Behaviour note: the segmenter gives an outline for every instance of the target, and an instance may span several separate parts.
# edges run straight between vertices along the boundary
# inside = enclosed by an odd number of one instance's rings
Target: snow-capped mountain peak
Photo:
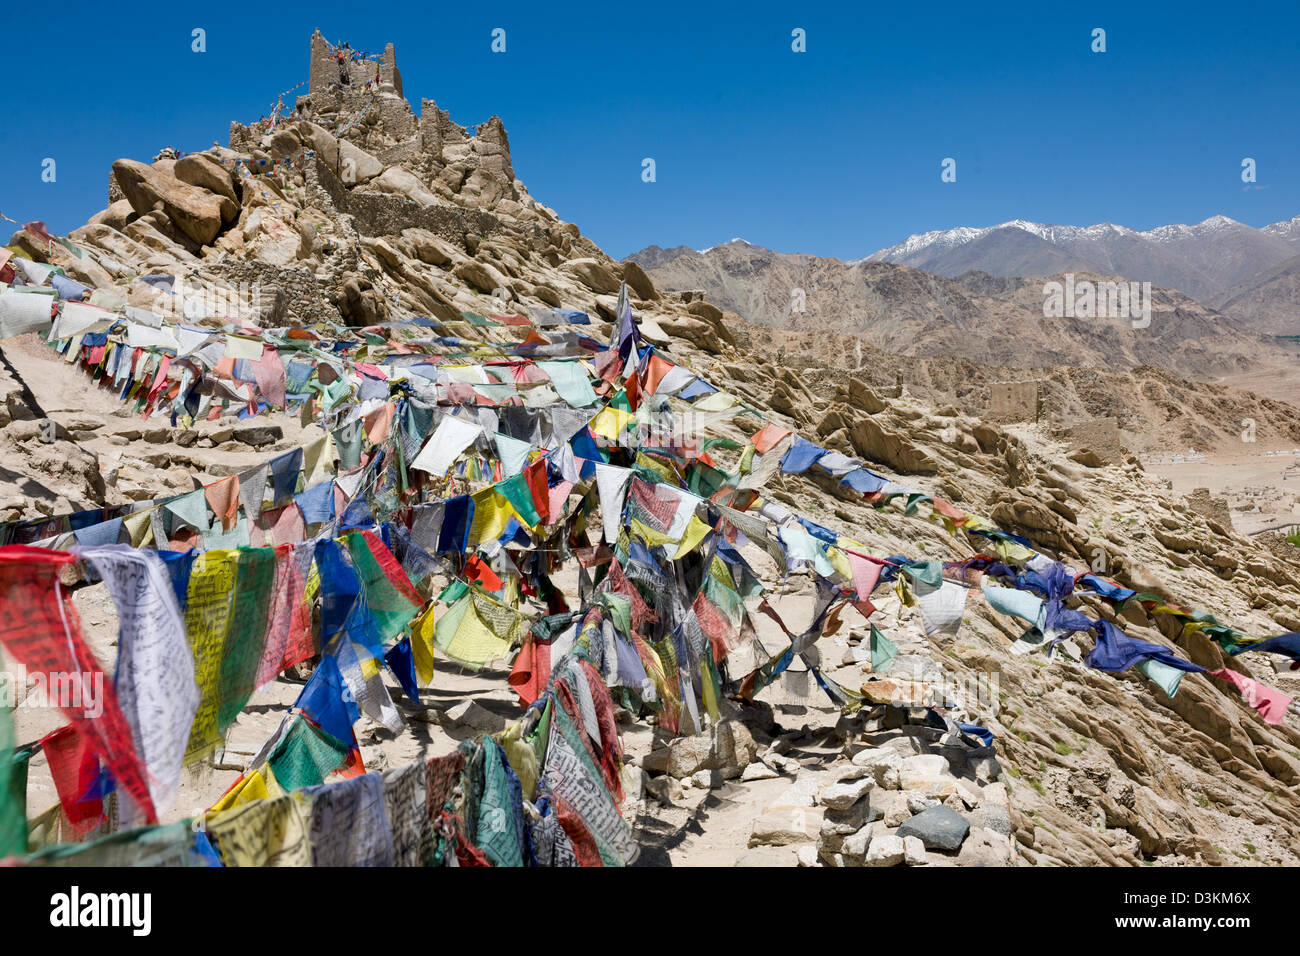
[[[734,237],[728,241],[718,245],[732,245],[739,244],[747,246],[753,246],[755,245],[740,237]],[[717,245],[700,250],[696,250],[698,254],[703,255],[718,247]]]
[[[857,261],[900,263],[951,277],[972,269],[999,276],[1037,276],[1075,270],[1122,275],[1175,288],[1194,296],[1209,296],[1295,255],[1300,244],[1300,217],[1257,230],[1223,215],[1215,215],[1194,224],[1169,224],[1141,231],[1107,222],[1084,226],[1046,224],[1017,219],[986,227],[966,226],[911,235],[902,242]]]

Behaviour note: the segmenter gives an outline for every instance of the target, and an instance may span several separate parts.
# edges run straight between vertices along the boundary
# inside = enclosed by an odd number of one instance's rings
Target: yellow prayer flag
[[[216,813],[257,800],[267,799],[278,794],[272,792],[261,770],[253,770],[245,773],[244,777],[221,797],[207,812]],[[265,769],[266,773],[271,774],[269,764]],[[283,791],[276,782],[276,790]]]
[[[434,643],[435,605],[430,602],[425,611],[411,624],[411,643],[418,684],[428,685],[432,679],[434,671]]]
[[[631,413],[607,406],[592,419],[589,425],[593,433],[598,434],[610,440],[618,439],[633,417]]]
[[[129,534],[131,545],[137,548],[145,547],[152,542],[153,537],[150,516],[153,509],[143,510],[123,517],[123,525]]]
[[[828,546],[826,550],[826,556],[841,581],[849,581],[853,580],[852,570],[846,553],[838,547]]]
[[[469,546],[477,546],[480,542],[497,540],[504,531],[510,519],[515,513],[509,502],[491,486],[471,495],[474,505],[474,517],[469,536]]]
[[[690,520],[682,536],[681,541],[673,560],[679,560],[696,549],[713,529],[696,515],[692,515]]]
[[[304,488],[310,489],[332,477],[330,467],[333,457],[333,436],[327,431],[322,437],[304,446],[303,469],[303,480]]]
[[[231,334],[227,334],[226,339],[224,357],[235,359],[245,359],[253,361],[260,361],[263,354],[263,344],[261,340]]]
[[[736,404],[738,399],[730,393],[720,390],[694,402],[692,407],[698,411],[714,412],[723,411],[730,408]]]

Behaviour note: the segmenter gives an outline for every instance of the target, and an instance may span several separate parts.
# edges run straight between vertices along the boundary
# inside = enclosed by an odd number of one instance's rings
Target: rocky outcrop
[[[231,173],[215,157],[202,153],[194,153],[178,159],[172,169],[173,175],[181,181],[207,190],[218,196],[223,196],[235,203],[240,202]]]
[[[860,418],[849,427],[848,436],[856,453],[869,461],[881,463],[905,474],[934,474],[939,469],[933,458],[900,433],[888,428],[871,418]]]
[[[162,170],[129,159],[121,159],[112,164],[115,178],[134,211],[143,215],[158,208],[185,235],[199,245],[209,245],[216,238],[223,224],[233,222],[238,214],[238,206],[233,200],[185,182]]]
[[[347,139],[340,139],[314,123],[304,122],[299,124],[298,128],[304,140],[346,186],[363,184],[380,175],[384,170],[383,163]]]
[[[565,262],[561,267],[562,271],[570,274],[592,291],[601,294],[617,293],[619,289],[619,281],[608,267],[594,259],[580,258]]]

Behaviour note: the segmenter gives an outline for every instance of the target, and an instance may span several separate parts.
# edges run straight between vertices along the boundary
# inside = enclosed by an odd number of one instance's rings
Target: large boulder
[[[449,266],[461,253],[454,247],[430,231],[415,226],[402,230],[403,247],[414,257],[427,264],[442,268]]]
[[[423,206],[435,205],[440,201],[425,185],[419,178],[409,171],[399,166],[393,166],[386,170],[371,182],[371,188],[408,198]]]
[[[270,136],[270,148],[273,158],[283,159],[298,155],[302,150],[302,143],[300,137],[293,131],[289,129],[281,129]]]
[[[238,203],[239,199],[231,173],[215,158],[203,153],[196,153],[184,157],[177,161],[173,169],[173,175],[183,182],[206,189],[215,194],[229,198],[233,202]]]
[[[662,330],[673,337],[685,339],[698,349],[716,354],[721,353],[725,347],[714,327],[704,320],[693,318],[682,318],[678,319],[660,319],[659,325]]]
[[[707,302],[700,300],[689,304],[686,308],[688,312],[706,322],[715,330],[722,341],[734,345],[735,340],[730,330],[725,323],[722,310]]]
[[[722,310],[707,301],[701,299],[690,302],[687,306],[687,311],[713,324],[721,323],[723,316]]]
[[[233,221],[238,212],[238,206],[227,198],[213,193],[206,189],[186,183],[151,166],[130,159],[120,159],[113,163],[114,174],[119,186],[135,211],[143,216],[161,203],[164,214],[181,232],[200,245],[210,245],[219,233],[223,222]]]
[[[176,262],[196,262],[196,257],[187,249],[162,232],[157,217],[167,218],[161,213],[148,213],[128,223],[124,231],[126,236],[138,244],[154,253],[146,263],[147,267],[161,269],[171,267]],[[166,220],[166,225],[170,229],[170,220]]]
[[[112,203],[104,210],[94,215],[88,220],[87,225],[105,225],[116,231],[120,232],[124,230],[130,218],[136,214],[134,209],[128,200],[122,199]]]
[[[232,440],[258,448],[273,444],[283,438],[283,429],[278,425],[246,425],[233,429]]]
[[[254,252],[256,258],[271,265],[284,266],[296,261],[303,252],[303,236],[298,230],[277,217],[269,214],[264,208],[257,208],[250,216],[244,230],[245,236],[250,239],[255,239]]]
[[[563,299],[558,291],[553,287],[544,283],[539,283],[534,288],[534,296],[543,302],[557,308],[563,306]]]
[[[920,840],[926,849],[937,849],[951,852],[959,850],[970,831],[970,822],[964,817],[945,805],[939,804],[923,811],[904,823],[898,830],[896,835],[901,838],[914,837]]]
[[[901,434],[885,427],[871,418],[861,418],[851,427],[848,434],[854,449],[861,456],[871,461],[879,462],[905,474],[934,474],[939,470],[935,460]]]
[[[581,258],[568,261],[561,266],[561,270],[573,276],[596,293],[607,294],[619,293],[620,282],[608,267],[592,258]]]
[[[864,864],[869,867],[886,867],[899,865],[904,863],[906,858],[906,850],[903,839],[895,835],[887,834],[871,838],[864,855]]]
[[[868,770],[877,787],[882,789],[897,790],[901,785],[900,768],[903,758],[896,752],[886,748],[869,748],[854,755],[851,761],[853,765]]]
[[[812,420],[812,416],[817,410],[815,405],[805,393],[793,387],[787,381],[777,380],[768,401],[769,406],[775,411],[788,416],[800,423],[806,423]]]
[[[850,404],[856,408],[869,414],[874,414],[883,411],[889,407],[888,403],[878,396],[876,392],[865,383],[856,378],[850,380],[848,388],[848,396]]]
[[[339,139],[315,123],[305,122],[298,126],[298,133],[311,147],[325,164],[348,186],[362,184],[379,176],[384,170],[382,162],[345,139]]]
[[[636,296],[642,300],[655,300],[659,298],[659,294],[655,288],[651,279],[637,263],[630,261],[626,261],[622,264],[623,270],[623,279]]]
[[[334,299],[334,303],[348,325],[354,327],[364,327],[377,324],[386,320],[387,312],[384,298],[365,277],[350,273],[344,280],[340,292]]]
[[[500,202],[509,200],[510,196],[509,184],[505,183],[486,169],[473,169],[462,182],[458,192],[464,204],[486,208],[494,208]]]
[[[500,289],[509,289],[509,281],[491,265],[480,260],[467,260],[459,265],[453,270],[455,275],[477,290],[490,295],[494,294]]]
[[[679,779],[689,777],[700,771],[718,771],[724,779],[737,779],[746,767],[757,758],[757,746],[748,729],[740,722],[728,719],[721,721],[705,733],[676,739],[669,745],[665,768],[668,774]]]
[[[761,845],[785,846],[803,843],[815,843],[820,833],[824,810],[819,807],[796,807],[774,806],[768,808],[753,822],[748,842],[749,848]]]
[[[855,779],[842,780],[831,784],[820,790],[817,803],[831,810],[841,811],[850,809],[871,791],[876,784],[871,776],[863,776]]]
[[[465,700],[448,709],[442,716],[442,723],[446,726],[482,734],[499,733],[505,726],[506,722],[505,718],[485,708],[473,700]]]
[[[908,704],[916,706],[923,706],[929,702],[931,695],[931,686],[927,683],[888,677],[866,681],[860,688],[864,697],[873,704]]]

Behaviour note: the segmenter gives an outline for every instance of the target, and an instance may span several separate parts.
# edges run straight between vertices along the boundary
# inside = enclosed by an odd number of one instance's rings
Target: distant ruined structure
[[[1113,463],[1121,461],[1126,453],[1117,418],[1110,416],[1075,423],[1066,430],[1069,440],[1077,446],[1091,451],[1100,462]]]
[[[994,383],[990,384],[990,407],[988,416],[989,420],[1002,423],[1021,422],[1036,422],[1040,418],[1042,406],[1041,382],[1036,381]]]

